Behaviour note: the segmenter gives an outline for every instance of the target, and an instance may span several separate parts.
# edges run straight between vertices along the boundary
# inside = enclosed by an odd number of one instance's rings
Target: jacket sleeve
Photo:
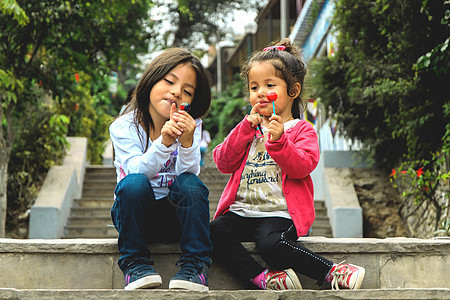
[[[269,154],[286,174],[290,179],[299,179],[308,176],[317,166],[319,159],[320,153],[316,131],[311,124],[303,120],[301,120],[297,125],[292,128],[285,131],[280,138],[276,141],[267,140],[265,145]]]
[[[193,146],[184,149],[178,141],[174,142],[170,147],[166,147],[162,142],[161,136],[150,143],[148,148],[144,153],[144,147],[147,136],[138,132],[137,128],[125,118],[119,118],[110,125],[110,136],[113,144],[115,155],[114,165],[124,171],[126,175],[133,173],[137,173],[145,175],[149,179],[154,178],[168,160],[173,152],[178,151],[177,160],[175,166],[175,172],[178,175],[184,172],[189,172],[198,175],[200,171],[200,152],[199,147],[201,135],[201,125],[202,121],[196,118],[196,128],[194,134]],[[138,136],[141,135],[141,140]]]
[[[193,143],[191,147],[187,148],[182,147],[180,142],[178,145],[178,158],[176,164],[176,174],[180,174],[185,172],[189,172],[198,175],[200,172],[200,147],[202,124],[202,119],[196,119],[196,126],[193,138]]]
[[[139,133],[134,125],[120,118],[110,125],[110,136],[114,147],[115,157],[114,163],[116,167],[120,167],[124,171],[126,175],[134,173],[142,174],[151,179],[159,172],[162,166],[169,158],[171,153],[175,151],[177,146],[175,143],[169,147],[162,144],[162,138],[160,137],[150,143],[148,149],[144,152],[144,145],[140,142]],[[146,136],[142,136],[141,139],[145,142]]]
[[[246,116],[228,135],[224,141],[224,142],[215,147],[213,151],[213,158],[218,170],[222,173],[232,173],[237,170],[240,166],[250,143],[251,143],[255,135],[256,129],[252,127],[250,122],[247,120]]]

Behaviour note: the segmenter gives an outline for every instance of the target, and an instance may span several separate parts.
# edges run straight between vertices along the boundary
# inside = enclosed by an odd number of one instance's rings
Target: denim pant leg
[[[182,257],[198,257],[210,265],[210,257],[212,250],[212,245],[210,240],[209,221],[210,216],[209,211],[209,199],[208,201],[209,191],[207,188],[197,176],[191,173],[184,173],[177,176],[170,188],[169,198],[176,206],[176,210],[181,227],[181,234],[180,247],[182,251]]]
[[[145,175],[139,174],[129,174],[118,183],[115,190],[116,199],[111,211],[111,216],[114,224],[119,233],[118,242],[119,251],[122,255],[119,259],[118,263],[120,267],[124,260],[135,257],[141,257],[150,258],[151,254],[147,247],[146,239],[148,226],[149,213],[155,200],[155,196],[149,181]]]

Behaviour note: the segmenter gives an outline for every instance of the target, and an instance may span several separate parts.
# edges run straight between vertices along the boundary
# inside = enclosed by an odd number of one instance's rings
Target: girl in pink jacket
[[[323,281],[331,282],[333,288],[359,289],[365,274],[364,268],[349,264],[336,264],[304,247],[297,241],[298,237],[307,235],[315,218],[313,185],[310,174],[318,164],[320,151],[315,130],[307,121],[300,119],[300,96],[306,72],[305,63],[300,59],[296,48],[287,39],[254,54],[242,71],[247,80],[252,110],[229,134],[223,143],[217,146],[212,153],[219,172],[232,174],[219,202],[214,218],[210,225],[211,238],[215,258],[229,268],[231,272],[245,282],[250,282],[262,289],[302,289],[296,273],[300,273],[317,280],[321,285]],[[263,260],[274,269],[269,270],[258,263],[240,243],[244,241],[254,241]],[[277,97],[274,103],[272,97],[267,96],[274,93]]]

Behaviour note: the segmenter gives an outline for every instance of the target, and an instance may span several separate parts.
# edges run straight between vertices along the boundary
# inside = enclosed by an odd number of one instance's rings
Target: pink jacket
[[[266,140],[265,146],[269,154],[280,167],[282,171],[282,187],[288,209],[297,231],[299,237],[307,234],[315,218],[313,185],[310,174],[318,164],[320,154],[316,132],[310,123],[301,119],[294,127],[287,129],[277,141]],[[245,117],[229,134],[225,140],[213,150],[213,158],[220,173],[232,173],[219,201],[214,219],[226,212],[235,199],[252,140],[256,133],[256,129],[252,127],[250,122]]]

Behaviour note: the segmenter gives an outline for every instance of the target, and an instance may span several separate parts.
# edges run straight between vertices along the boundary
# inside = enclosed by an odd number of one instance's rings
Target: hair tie
[[[277,50],[282,51],[286,49],[286,46],[282,45],[278,45],[274,46],[270,46],[263,49],[263,51],[273,50]]]

